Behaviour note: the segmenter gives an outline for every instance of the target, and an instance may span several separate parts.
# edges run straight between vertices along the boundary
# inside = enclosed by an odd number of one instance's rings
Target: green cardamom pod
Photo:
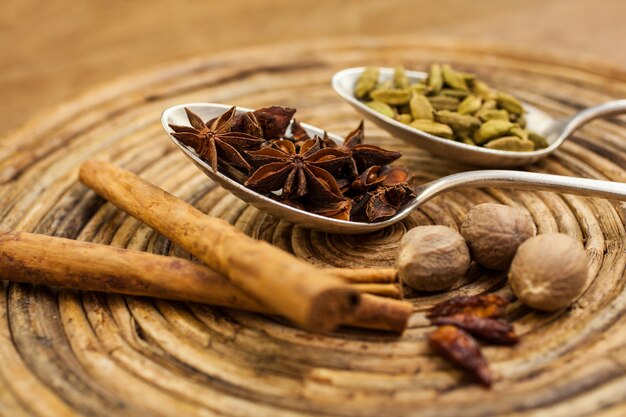
[[[479,127],[481,123],[479,119],[473,116],[468,115],[464,115],[454,112],[444,110],[435,112],[435,120],[438,122],[449,126],[457,136],[461,137],[465,136],[469,136]]]
[[[392,107],[387,104],[383,102],[377,101],[369,101],[371,102],[366,102],[365,104],[372,109],[388,117],[393,118],[394,118],[395,114],[395,112]]]
[[[496,99],[499,107],[506,110],[510,113],[517,114],[515,115],[520,115],[524,113],[523,108],[521,104],[516,98],[509,94],[502,92],[498,91]]]
[[[443,83],[443,78],[441,66],[439,64],[433,63],[431,66],[429,75],[427,81],[428,87],[431,92],[437,92],[442,89]]]
[[[547,139],[543,136],[539,134],[533,132],[529,132],[528,139],[534,143],[535,149],[541,149],[545,148],[549,146]]]
[[[458,105],[458,113],[463,114],[472,114],[476,112],[481,108],[482,104],[482,99],[478,96],[473,95],[469,95]]]
[[[369,67],[362,72],[357,80],[354,91],[356,98],[365,98],[375,87],[377,83],[379,75],[379,68]]]
[[[529,152],[534,150],[534,145],[532,141],[522,139],[516,136],[507,136],[489,141],[488,143],[484,145],[485,148],[492,149],[508,151],[525,152]]]
[[[431,120],[417,119],[410,123],[410,126],[417,129],[429,134],[440,137],[448,139],[453,139],[453,132],[451,128],[445,124],[437,123]]]
[[[493,109],[489,110],[481,110],[475,114],[482,120],[486,122],[490,120],[500,120],[509,121],[509,113],[505,110],[497,110]]]
[[[383,90],[390,89],[394,88],[393,82],[394,81],[390,79],[388,80],[382,80],[378,82],[377,83],[374,89],[375,90]]]
[[[442,66],[442,73],[444,82],[449,86],[455,89],[468,90],[468,87],[465,78],[459,73],[452,69],[450,65],[446,64]]]
[[[497,103],[495,99],[484,99],[483,103],[481,107],[480,112],[485,111],[492,110],[496,110],[497,108]]]
[[[414,93],[409,103],[410,107],[410,113],[414,119],[426,119],[433,120],[433,107],[428,99],[423,95]]]
[[[473,83],[474,83],[476,79],[476,74],[458,71],[457,72],[461,77],[465,79],[467,85],[473,87]]]
[[[466,144],[469,145],[476,146],[476,144],[471,138],[467,137],[461,137],[460,140],[461,142]]]
[[[473,138],[476,143],[480,145],[493,139],[507,135],[512,127],[516,126],[515,124],[508,121],[500,120],[489,120],[481,125],[479,129],[475,133]]]
[[[438,95],[441,95],[450,97],[454,97],[459,99],[463,99],[469,95],[470,93],[469,91],[456,89],[446,88],[444,88],[439,91]]]
[[[510,135],[516,136],[524,140],[529,140],[529,136],[528,132],[519,126],[513,126],[509,131]]]
[[[474,94],[479,96],[485,100],[495,100],[497,96],[495,92],[484,82],[479,80],[474,80],[472,90]]]
[[[418,83],[410,85],[409,88],[412,92],[415,92],[419,94],[425,94],[428,88],[424,81],[423,81],[418,82]]]
[[[397,112],[400,114],[406,114],[410,115],[411,114],[411,110],[410,105],[411,104],[407,103],[397,107]]]
[[[395,118],[396,120],[404,124],[410,124],[413,119],[410,114],[399,114],[395,116]]]
[[[519,115],[515,121],[515,123],[516,123],[522,127],[525,128],[527,123],[526,118],[524,115]]]
[[[412,92],[408,89],[376,89],[370,93],[370,97],[375,101],[380,101],[386,103],[390,105],[396,106],[408,103],[411,98]]]
[[[453,97],[441,96],[426,97],[430,102],[432,106],[435,110],[442,110],[457,111],[459,103],[459,99]]]
[[[404,67],[400,66],[399,66],[395,68],[394,77],[394,82],[395,88],[402,89],[408,88],[409,86],[409,81],[406,75]]]

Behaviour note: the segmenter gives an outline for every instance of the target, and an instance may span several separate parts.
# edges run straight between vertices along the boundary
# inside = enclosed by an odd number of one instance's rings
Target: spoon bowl
[[[546,148],[529,152],[520,152],[496,150],[477,146],[468,145],[464,143],[438,137],[413,128],[394,119],[383,115],[370,108],[354,96],[354,87],[359,76],[364,71],[366,67],[358,67],[341,70],[332,77],[332,86],[338,94],[364,116],[383,129],[412,146],[416,146],[443,158],[471,165],[495,168],[511,168],[529,165],[551,154],[580,126],[597,117],[626,112],[626,100],[617,100],[584,110],[572,118],[558,120],[553,118],[544,112],[528,104],[523,102],[528,129],[546,137],[549,144]],[[411,84],[426,79],[427,73],[407,70],[406,74]],[[380,81],[392,80],[395,68],[383,67],[380,71]]]
[[[260,210],[264,211],[293,224],[299,224],[307,228],[334,233],[365,233],[379,230],[393,223],[363,223],[338,220],[310,213],[281,203],[248,188],[220,172],[215,172],[208,163],[201,159],[193,149],[184,145],[172,136],[173,131],[168,124],[185,125],[189,124],[184,108],[188,108],[206,121],[214,118],[229,110],[232,106],[223,104],[209,103],[190,103],[173,106],[163,112],[161,119],[164,128],[174,143],[197,167],[214,181],[237,197]],[[300,123],[312,138],[315,134],[323,138],[324,130],[304,123]],[[327,132],[329,138],[339,144],[343,143],[343,137]],[[237,107],[237,114],[253,111],[252,109]]]
[[[188,108],[205,120],[209,120],[220,115],[232,107],[224,104],[197,103],[174,105],[163,112],[161,120],[164,128],[176,146],[203,172],[221,186],[242,200],[259,209],[293,224],[298,224],[307,228],[333,233],[346,234],[360,234],[378,231],[394,224],[409,216],[411,212],[432,198],[448,190],[467,188],[498,187],[566,192],[582,195],[589,195],[626,200],[626,184],[613,182],[517,171],[495,170],[471,171],[447,176],[422,185],[417,188],[417,197],[392,217],[383,221],[372,223],[339,220],[318,215],[283,204],[246,187],[220,172],[213,171],[209,164],[199,157],[193,149],[184,145],[172,136],[173,131],[169,124],[189,125],[184,108]],[[301,125],[310,136],[323,136],[325,130],[302,123]],[[344,139],[337,135],[328,132],[328,137],[339,144]],[[253,110],[237,107],[237,114]]]

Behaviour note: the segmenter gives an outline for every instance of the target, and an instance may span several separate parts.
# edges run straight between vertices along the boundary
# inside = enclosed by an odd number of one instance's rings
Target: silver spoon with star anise
[[[316,214],[282,203],[246,187],[218,170],[214,170],[197,152],[175,137],[175,131],[170,126],[189,126],[190,122],[185,108],[189,109],[203,120],[212,120],[218,118],[232,108],[228,105],[204,103],[191,103],[170,107],[164,111],[161,119],[164,127],[172,140],[191,161],[208,176],[236,196],[257,208],[289,222],[309,228],[333,233],[354,234],[373,232],[385,228],[402,220],[427,201],[444,192],[466,188],[475,188],[496,187],[535,190],[541,190],[601,197],[626,201],[626,184],[621,183],[536,173],[504,170],[488,170],[464,172],[440,178],[417,187],[415,191],[415,197],[407,204],[393,215],[381,221],[370,223],[335,219]],[[326,132],[322,129],[302,123],[300,126],[311,136],[325,137]],[[326,138],[335,142],[339,147],[344,144],[343,138],[329,133]],[[244,108],[236,108],[236,114],[246,113],[253,110]]]

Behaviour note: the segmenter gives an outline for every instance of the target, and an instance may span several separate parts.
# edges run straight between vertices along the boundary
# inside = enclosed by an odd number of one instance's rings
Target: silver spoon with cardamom
[[[536,173],[504,170],[492,170],[472,171],[449,175],[416,187],[416,198],[391,217],[383,221],[372,223],[339,220],[310,213],[300,209],[283,204],[246,187],[221,172],[216,172],[191,148],[184,145],[172,136],[173,132],[169,125],[189,125],[184,108],[188,108],[204,120],[210,120],[230,109],[231,105],[203,103],[191,103],[170,107],[163,112],[161,120],[164,128],[174,143],[199,169],[217,183],[240,199],[259,209],[293,224],[298,224],[308,228],[332,233],[347,234],[359,234],[378,231],[402,220],[427,201],[446,191],[468,188],[496,187],[535,190],[542,190],[608,198],[626,201],[626,184],[621,183]],[[311,137],[324,135],[324,130],[313,126],[302,123],[303,127]],[[339,144],[344,141],[340,136],[329,133],[328,137]],[[237,107],[237,114],[253,110]]]
[[[357,80],[365,67],[343,69],[332,77],[332,86],[341,97],[367,118],[383,129],[412,146],[416,146],[443,158],[477,166],[496,168],[512,168],[531,164],[553,153],[574,131],[595,118],[626,113],[626,99],[611,101],[582,111],[572,117],[564,119],[555,119],[542,111],[526,103],[522,103],[527,121],[527,128],[545,137],[549,145],[545,148],[528,152],[519,152],[491,149],[480,146],[475,146],[429,134],[377,112],[355,97],[354,90]],[[407,70],[405,73],[410,84],[427,79],[428,73]],[[379,82],[393,80],[395,68],[384,67],[380,69]]]

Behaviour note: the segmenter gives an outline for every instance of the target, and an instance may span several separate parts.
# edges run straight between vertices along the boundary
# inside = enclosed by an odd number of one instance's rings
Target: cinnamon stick
[[[411,304],[403,301],[380,297],[369,294],[363,294],[359,305],[353,316],[346,319],[344,324],[362,328],[366,328],[391,331],[401,333],[405,330],[413,308]]]
[[[183,259],[85,242],[22,232],[18,233],[0,233],[0,278],[11,281],[55,286],[88,291],[97,291],[189,301],[270,314],[276,313],[261,304],[236,287],[225,277],[205,266]],[[365,294],[353,316],[341,318],[344,324],[360,327],[399,332],[403,331],[412,309],[410,304]]]
[[[354,283],[351,285],[362,293],[367,293],[377,295],[384,297],[399,299],[403,299],[403,293],[399,284],[391,283]]]
[[[337,276],[347,281],[355,283],[398,283],[397,270],[393,268],[329,268],[328,270],[333,272]]]
[[[121,209],[155,229],[197,257],[210,267],[229,278],[231,282],[264,305],[305,328],[330,332],[340,324],[341,318],[352,314],[358,306],[359,293],[349,285],[329,272],[325,272],[266,242],[256,240],[246,235],[224,220],[206,215],[182,200],[151,184],[132,173],[106,162],[88,160],[80,169],[80,178],[83,183]]]

